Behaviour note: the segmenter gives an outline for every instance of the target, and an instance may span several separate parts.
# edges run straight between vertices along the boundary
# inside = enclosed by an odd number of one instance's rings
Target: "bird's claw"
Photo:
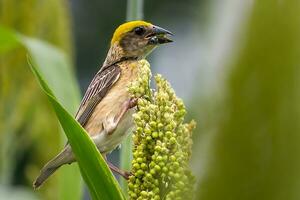
[[[133,176],[133,173],[130,171],[124,171],[123,177],[127,180],[129,180],[130,176]]]
[[[138,101],[138,98],[131,98],[129,101],[128,107],[131,109],[132,108],[136,106]]]

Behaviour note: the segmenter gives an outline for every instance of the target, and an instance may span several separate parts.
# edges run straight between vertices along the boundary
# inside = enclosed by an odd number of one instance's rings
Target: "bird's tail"
[[[33,187],[34,189],[38,189],[48,178],[50,176],[61,166],[68,163],[72,163],[74,161],[74,157],[72,153],[72,152],[69,151],[69,148],[66,148],[55,157],[51,160],[44,166],[40,172],[40,174],[33,183]]]

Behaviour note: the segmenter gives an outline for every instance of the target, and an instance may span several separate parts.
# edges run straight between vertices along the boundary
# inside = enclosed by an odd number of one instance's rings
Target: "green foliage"
[[[295,200],[300,199],[299,185],[300,171],[300,161],[299,157],[300,149],[300,125],[299,121],[300,117],[300,78],[300,17],[299,13],[300,5],[299,0],[282,1],[256,0],[250,13],[250,17],[242,38],[242,45],[228,68],[227,80],[223,86],[225,92],[222,109],[216,110],[213,114],[217,120],[212,123],[215,130],[215,136],[210,144],[209,152],[211,152],[209,162],[200,179],[198,190],[198,199],[213,200],[254,200]],[[196,104],[200,109],[205,105]]]
[[[19,44],[15,34],[13,34],[10,30],[3,28],[5,27],[0,26],[0,45],[1,43],[0,49],[0,53],[3,53],[8,51],[18,46]]]
[[[27,36],[37,38],[50,43],[61,48],[68,55],[72,54],[71,34],[70,25],[69,7],[68,3],[58,0],[54,0],[43,2],[36,0],[23,0],[20,4],[20,0],[0,0],[0,24],[10,28],[15,31]],[[22,61],[26,64],[26,59]]]
[[[64,106],[67,110],[73,114],[75,114],[78,106],[80,97],[78,85],[76,81],[73,73],[70,66],[71,66],[70,62],[62,51],[49,44],[33,38],[29,38],[24,36],[20,36],[20,41],[27,49],[36,64],[41,71],[42,76],[45,77],[54,92],[55,95],[58,99]]]
[[[46,80],[55,78],[58,83],[66,77],[74,77],[72,70],[71,60],[72,56],[72,48],[69,18],[70,18],[68,2],[57,0],[44,1],[36,0],[0,0],[0,108],[0,184],[10,186],[14,184],[30,187],[35,177],[41,168],[65,143],[66,139],[45,96],[43,96],[27,66],[27,61],[26,57],[28,53],[33,57],[41,72],[46,72]],[[67,169],[63,168],[53,177],[47,183],[47,187],[35,192],[46,200],[49,199],[78,199],[82,196],[80,174],[76,166],[72,166]],[[61,91],[59,87],[53,92],[62,94],[58,97],[64,99],[61,103],[73,114],[79,103],[79,90],[76,81],[71,81],[68,83],[64,82],[62,87],[65,91]],[[48,43],[41,42],[40,50],[31,45],[37,44],[32,38],[39,39],[38,42],[43,41]],[[56,62],[60,63],[62,55],[66,66],[56,66]],[[61,51],[54,48],[49,43],[63,50],[63,56]],[[53,51],[46,52],[49,47]],[[21,35],[25,35],[31,38],[26,38]],[[70,187],[74,188],[73,191],[69,190]]]
[[[91,195],[94,200],[103,199],[113,199],[117,200],[120,199],[124,199],[120,189],[117,182],[97,149],[95,145],[88,135],[88,134],[81,126],[62,106],[57,100],[53,93],[47,84],[33,65],[31,65],[31,69],[37,78],[43,90],[47,96],[52,105],[59,120],[67,136],[71,146],[74,154],[79,165],[81,173],[84,179],[88,186]]]
[[[150,66],[148,62],[144,60],[140,61],[139,72],[139,77],[137,81],[133,82],[129,89],[130,92],[134,98],[138,98],[138,112],[134,114],[135,128],[133,137],[134,147],[133,152],[132,171],[134,175],[130,177],[128,185],[130,198],[139,200],[146,199],[156,199],[154,200],[164,199],[168,200],[173,199],[193,199],[194,179],[188,165],[190,159],[192,143],[191,138],[191,133],[195,126],[195,121],[188,124],[183,123],[186,111],[182,100],[178,98],[168,82],[159,75],[155,76],[157,88],[155,92],[151,90],[149,86],[150,82]]]
[[[49,44],[36,39],[30,38],[23,36],[19,36],[21,43],[26,47],[32,58],[40,70],[40,72],[47,81],[53,90],[55,95],[58,99],[64,106],[66,110],[74,114],[79,104],[79,90],[78,85],[71,70],[70,62],[64,54],[58,49]],[[65,199],[80,199],[82,191],[82,186],[79,172],[76,166],[69,166],[71,167],[59,169],[62,172],[58,172],[60,177],[60,185],[59,189],[60,193],[60,198]],[[60,134],[60,138],[57,138],[58,141],[62,141],[66,142],[65,136],[61,135]],[[70,192],[68,187],[77,188],[76,192]]]
[[[44,133],[51,131],[51,135],[61,132],[59,128],[48,128],[52,123],[50,119],[54,118],[52,112],[48,117],[49,109],[39,95],[32,81],[32,76],[28,75],[29,70],[22,69],[14,74],[9,68],[8,55],[11,51],[15,51],[15,47],[23,48],[24,54],[22,57],[26,54],[24,49],[30,54],[44,76],[50,84],[58,98],[70,112],[75,113],[77,107],[79,103],[79,89],[72,72],[70,62],[64,54],[60,50],[49,44],[36,39],[26,37],[0,25],[0,31],[1,41],[0,46],[4,46],[1,57],[1,65],[3,65],[1,76],[3,76],[1,80],[2,92],[0,100],[4,105],[1,118],[3,124],[0,123],[2,141],[1,155],[7,161],[1,163],[1,178],[2,182],[7,184],[12,178],[12,173],[15,163],[15,154],[19,151],[23,151],[30,146],[33,141],[38,140],[37,146],[42,146],[45,152],[49,152],[48,149],[53,149],[55,146],[48,147],[44,142],[51,144]],[[59,197],[65,199],[79,199],[81,195],[81,184],[79,170],[74,166],[70,166],[68,170],[62,169],[60,173],[61,181]],[[26,120],[32,120],[27,124],[32,124],[32,128],[23,130],[21,133],[15,132],[14,128],[23,127]],[[43,132],[39,131],[39,127],[34,120],[43,121]],[[56,134],[54,141],[66,141],[63,137]],[[40,135],[34,135],[32,138],[25,133],[30,130],[35,134],[40,133]],[[33,173],[29,185],[38,173],[39,168]],[[71,192],[64,187],[69,187],[78,188]],[[35,112],[34,106],[39,106],[39,112]],[[36,115],[41,112],[44,113],[36,120]],[[23,137],[27,138],[25,143]],[[10,81],[6,77],[11,77]],[[68,84],[64,84],[67,80]]]

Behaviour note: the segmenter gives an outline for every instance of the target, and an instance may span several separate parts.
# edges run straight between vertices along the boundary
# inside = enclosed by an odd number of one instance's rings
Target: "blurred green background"
[[[199,200],[251,200],[255,199],[270,200],[300,200],[300,36],[300,2],[296,0],[241,0],[196,0],[174,1],[144,0],[144,19],[172,31],[175,42],[158,48],[149,58],[154,73],[161,73],[169,80],[179,96],[183,98],[187,106],[189,118],[195,118],[198,124],[197,129],[194,134],[194,148],[191,166],[197,178],[196,195]],[[29,53],[39,65],[44,66],[44,72],[58,78],[50,80],[62,103],[70,112],[74,113],[79,103],[79,91],[84,92],[93,76],[104,61],[114,29],[126,20],[127,1],[113,0],[109,1],[99,0],[0,0],[0,199],[90,199],[81,181],[76,164],[62,168],[38,191],[33,191],[31,184],[43,165],[58,152],[66,139],[46,98],[42,93],[28,66],[26,57]],[[116,151],[108,158],[118,165],[119,159],[119,151]],[[71,74],[72,78],[65,80],[66,74]]]

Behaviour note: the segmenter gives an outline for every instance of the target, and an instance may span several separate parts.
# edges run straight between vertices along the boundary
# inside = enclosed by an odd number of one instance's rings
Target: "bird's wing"
[[[105,68],[97,73],[90,84],[83,98],[77,113],[76,116],[77,121],[83,126],[84,126],[90,117],[93,112],[93,111],[98,104],[103,98],[111,87],[118,79],[120,76],[121,71],[120,67],[116,64]]]

